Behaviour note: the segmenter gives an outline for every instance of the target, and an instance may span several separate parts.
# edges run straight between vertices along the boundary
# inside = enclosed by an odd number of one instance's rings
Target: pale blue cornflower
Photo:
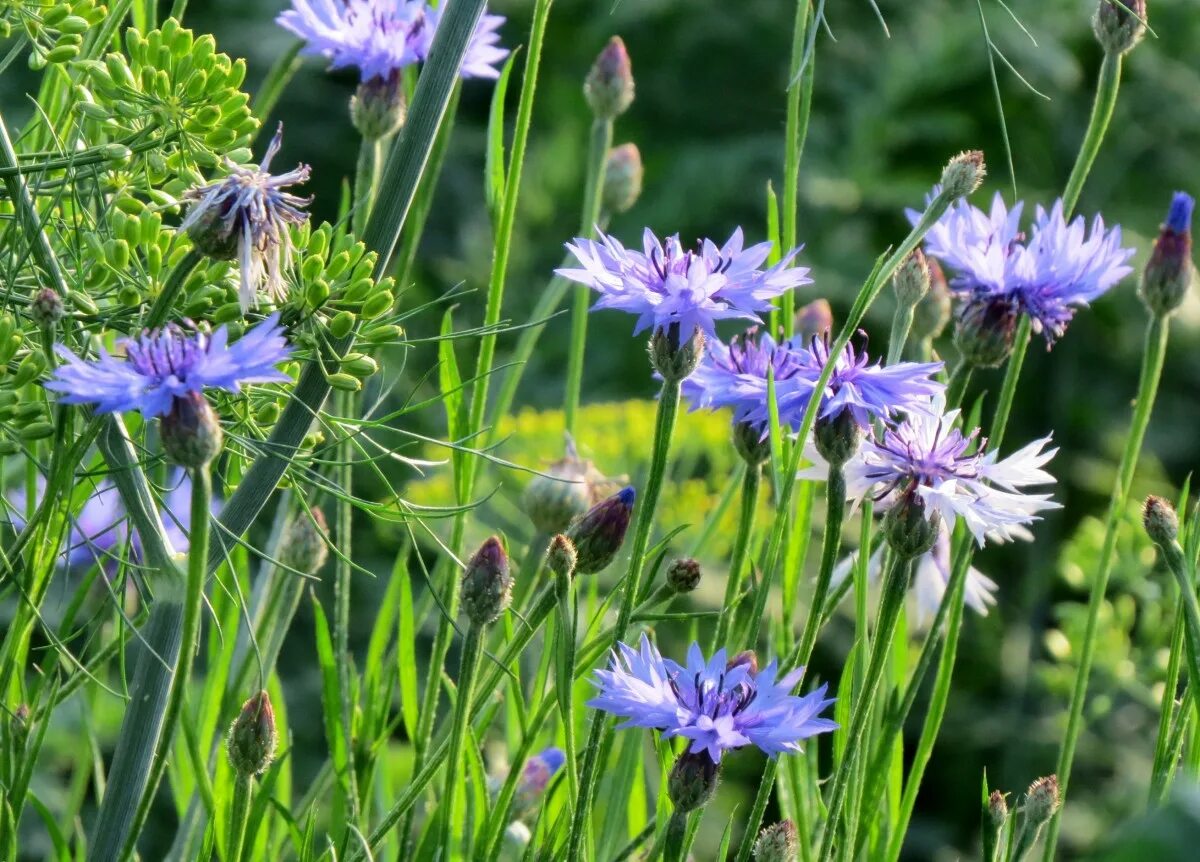
[[[260,286],[276,302],[282,302],[287,296],[282,273],[290,266],[293,245],[289,226],[304,223],[309,215],[301,210],[311,202],[311,197],[302,197],[283,191],[286,187],[308,181],[311,168],[302,164],[291,171],[278,175],[269,174],[270,163],[280,149],[283,127],[280,123],[260,164],[248,167],[227,161],[228,175],[219,181],[187,191],[183,197],[193,203],[180,225],[200,251],[217,259],[238,259],[240,269],[239,299],[243,312],[255,304]]]
[[[745,248],[740,227],[722,247],[705,238],[694,251],[684,249],[677,235],[662,242],[648,228],[643,233],[643,251],[626,249],[617,239],[600,232],[598,241],[580,238],[566,246],[583,267],[558,269],[558,275],[588,286],[602,294],[593,309],[618,309],[638,316],[634,334],[650,329],[669,332],[675,327],[681,341],[687,339],[698,329],[715,341],[715,322],[724,319],[741,319],[761,323],[758,313],[772,310],[770,300],[798,286],[811,283],[807,268],[790,265],[799,250],[792,250],[776,265],[762,269],[772,247],[768,241]]]
[[[848,496],[857,500],[869,495],[879,501],[883,509],[904,501],[920,502],[927,520],[940,521],[950,531],[960,516],[980,546],[988,538],[1003,541],[1026,536],[1026,528],[1042,511],[1058,507],[1047,494],[1025,494],[1023,487],[1055,483],[1054,477],[1042,468],[1058,450],[1046,450],[1050,436],[1037,440],[1002,460],[995,451],[985,452],[986,442],[978,438],[978,428],[965,436],[955,427],[960,411],[943,412],[944,402],[939,396],[929,412],[912,412],[900,423],[885,427],[877,439],[868,439],[844,468]]]
[[[200,331],[187,331],[174,324],[122,341],[126,356],[117,359],[101,348],[99,358],[87,363],[62,344],[55,349],[64,360],[45,387],[60,394],[65,404],[94,404],[98,414],[138,410],[148,419],[168,413],[175,399],[212,388],[238,393],[244,383],[287,382],[290,378],[275,368],[291,354],[275,313],[230,345],[225,325],[210,334]]]
[[[800,740],[837,728],[837,724],[819,716],[834,700],[825,698],[826,685],[802,697],[789,694],[802,677],[803,669],[797,669],[776,680],[778,670],[775,662],[757,671],[752,661],[739,658],[727,664],[726,651],[720,650],[707,662],[696,643],[689,649],[686,667],[665,659],[643,633],[638,650],[619,642],[607,670],[596,670],[594,681],[600,691],[587,705],[627,719],[620,727],[654,728],[663,731],[664,739],[680,736],[691,740],[689,750],[696,755],[705,751],[714,763],[719,763],[723,752],[753,744],[772,757],[781,753],[801,751]]]
[[[1127,263],[1135,250],[1121,246],[1121,227],[1106,229],[1102,218],[1097,214],[1089,231],[1082,215],[1067,223],[1061,198],[1048,211],[1038,205],[1028,237],[1020,232],[1021,202],[1008,211],[998,192],[988,214],[961,200],[952,206],[927,234],[924,249],[952,270],[951,286],[963,302],[962,317],[983,320],[1014,320],[1019,313],[1029,314],[1035,332],[1041,333],[1049,346],[1064,333],[1077,308],[1089,305],[1133,270]],[[910,209],[906,215],[915,223],[921,215]]]
[[[766,333],[753,328],[726,345],[714,341],[694,373],[682,383],[682,391],[694,407],[733,408],[735,421],[750,423],[765,433],[769,417],[768,372],[772,375],[781,425],[797,430],[820,375],[830,360],[830,345],[826,337],[815,337],[804,347],[794,341],[778,344]],[[931,399],[944,391],[944,385],[932,378],[942,367],[942,363],[901,362],[886,367],[849,343],[839,355],[822,396],[818,419],[831,419],[846,409],[860,428],[866,431],[875,419],[886,419],[901,413],[930,410]]]
[[[292,8],[279,13],[276,22],[306,42],[302,53],[328,58],[331,69],[359,68],[362,82],[393,78],[406,67],[426,60],[445,4],[435,7],[419,0],[292,0]],[[497,65],[510,53],[499,46],[498,29],[505,20],[502,16],[485,14],[479,22],[468,46],[460,73],[465,78],[499,78]]]

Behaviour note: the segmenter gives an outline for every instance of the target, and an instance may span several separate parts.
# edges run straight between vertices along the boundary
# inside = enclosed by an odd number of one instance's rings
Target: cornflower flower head
[[[1084,307],[1110,289],[1133,270],[1127,263],[1135,250],[1122,247],[1120,226],[1106,229],[1102,218],[1097,214],[1089,230],[1082,215],[1068,223],[1061,198],[1048,210],[1038,205],[1028,237],[1019,230],[1022,203],[1008,210],[998,192],[987,214],[962,200],[952,206],[926,236],[925,252],[937,258],[953,272],[951,286],[963,303],[959,325],[1000,328],[1006,350],[1011,345],[1012,329],[1019,314],[1029,314],[1034,331],[1041,333],[1049,346],[1064,333],[1077,308]],[[909,209],[907,215],[914,224],[921,214]]]
[[[94,404],[98,414],[138,410],[148,419],[168,413],[178,400],[201,394],[211,388],[237,393],[245,383],[285,382],[291,379],[274,367],[291,355],[275,313],[230,345],[225,325],[210,334],[199,330],[188,331],[174,324],[122,341],[126,356],[117,359],[102,348],[98,359],[86,362],[60,343],[55,350],[64,360],[45,387],[60,394],[63,404]]]
[[[716,340],[710,342],[705,354],[693,374],[682,382],[682,393],[688,400],[693,410],[703,408],[714,410],[731,408],[734,422],[750,424],[762,436],[766,435],[769,415],[768,392],[768,377],[773,378],[777,404],[790,403],[798,388],[800,396],[811,391],[812,383],[801,375],[802,367],[795,351],[788,342],[778,343],[764,330],[754,327],[731,339],[728,345]]]
[[[227,161],[229,174],[222,180],[187,191],[183,197],[193,202],[180,225],[200,251],[216,259],[238,259],[240,266],[239,299],[243,312],[255,305],[260,286],[276,302],[287,298],[283,274],[290,264],[293,245],[288,226],[304,223],[309,215],[301,210],[313,200],[284,191],[287,187],[308,181],[311,168],[302,164],[287,173],[272,175],[269,171],[270,163],[280,149],[283,127],[280,123],[258,167],[246,167]]]
[[[601,232],[597,241],[579,238],[566,246],[583,267],[558,269],[558,275],[588,286],[602,294],[593,309],[616,309],[637,315],[634,335],[649,329],[674,332],[680,340],[687,340],[696,329],[716,341],[715,322],[724,319],[743,319],[761,323],[757,313],[771,310],[770,300],[798,286],[810,283],[807,268],[791,266],[799,249],[791,250],[778,264],[762,269],[772,246],[768,241],[746,248],[740,227],[722,247],[707,239],[701,241],[695,250],[685,250],[676,234],[662,243],[649,228],[643,232],[643,251],[626,249],[618,240]]]
[[[1001,541],[1025,536],[1025,527],[1038,518],[1038,512],[1058,507],[1047,494],[1025,494],[1023,487],[1054,483],[1054,477],[1041,469],[1058,450],[1046,450],[1050,436],[1037,440],[1002,460],[995,451],[985,453],[986,441],[978,438],[978,428],[965,436],[955,427],[960,411],[944,411],[944,400],[938,397],[929,412],[912,412],[901,422],[885,428],[878,439],[865,441],[858,455],[844,467],[848,492],[855,499],[871,494],[890,511],[918,512],[931,526],[952,530],[958,517],[962,517],[979,546],[988,538]],[[930,541],[920,552],[931,548],[935,535],[930,533]]]
[[[404,68],[427,59],[445,4],[435,7],[419,0],[292,0],[292,8],[283,11],[276,19],[278,24],[305,41],[302,53],[328,58],[331,69],[358,68],[363,82],[375,79],[394,79]],[[485,13],[477,26],[468,45],[460,73],[463,78],[499,78],[499,71],[494,67],[510,53],[499,46],[498,30],[505,18]]]
[[[717,764],[725,751],[753,744],[772,757],[784,752],[801,750],[800,740],[837,728],[833,721],[818,717],[834,700],[825,698],[826,685],[802,697],[789,694],[802,677],[803,669],[797,669],[777,680],[778,669],[775,661],[758,671],[750,661],[727,662],[726,651],[720,650],[707,662],[696,643],[689,649],[686,667],[664,659],[643,633],[638,650],[618,643],[607,670],[596,670],[594,681],[600,691],[587,705],[627,719],[620,727],[654,728],[663,731],[664,738],[679,736],[690,739],[690,753],[705,753]]]

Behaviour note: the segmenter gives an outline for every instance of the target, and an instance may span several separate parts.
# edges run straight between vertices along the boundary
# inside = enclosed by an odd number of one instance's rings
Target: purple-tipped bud
[[[39,328],[50,329],[57,325],[64,315],[65,311],[63,300],[59,293],[52,288],[47,287],[38,291],[29,307],[29,316]]]
[[[636,203],[642,192],[644,173],[643,162],[637,145],[633,143],[626,143],[612,149],[608,156],[602,194],[603,209],[610,213],[622,213],[628,211]]]
[[[473,625],[485,626],[493,623],[509,605],[511,599],[512,581],[508,557],[499,538],[492,536],[485,541],[467,563],[462,579],[461,602],[464,613]]]
[[[998,367],[1007,359],[1012,350],[1019,314],[1018,309],[1010,302],[1001,298],[968,303],[960,312],[955,331],[955,343],[964,358],[970,365],[981,368]]]
[[[719,774],[719,765],[712,760],[707,752],[693,753],[686,751],[677,758],[668,779],[668,795],[677,812],[687,813],[704,807],[712,799],[716,792]]]
[[[889,508],[884,519],[884,528],[885,536],[891,549],[902,559],[911,559],[922,555],[932,548],[936,540],[940,522],[940,515],[935,511],[927,515],[925,504],[921,497],[914,492],[910,491],[901,495],[898,501]]]
[[[832,466],[840,467],[856,454],[865,434],[850,409],[842,409],[831,416],[818,418],[814,430],[814,439],[817,450],[826,461]]]
[[[577,563],[577,552],[573,543],[566,535],[560,534],[553,537],[547,551],[547,567],[557,575],[569,579],[573,576]]]
[[[795,824],[788,819],[765,827],[760,833],[753,847],[754,862],[796,862],[799,846],[799,837]]]
[[[669,566],[666,572],[666,581],[670,588],[678,594],[689,593],[696,589],[701,579],[701,568],[699,562],[692,558],[680,558],[673,561]]]
[[[1139,293],[1147,307],[1157,316],[1167,316],[1182,304],[1193,278],[1191,223],[1195,200],[1186,193],[1176,192],[1144,271]]]
[[[350,111],[353,125],[366,140],[375,140],[392,135],[403,126],[407,113],[407,99],[402,81],[397,71],[385,76],[375,76],[360,83],[350,103]]]
[[[919,342],[935,339],[942,334],[951,317],[951,296],[946,278],[936,259],[926,257],[930,277],[929,290],[915,308],[911,332],[914,339]]]
[[[1030,821],[1038,826],[1050,820],[1057,810],[1059,805],[1059,784],[1056,774],[1035,780],[1030,786],[1027,792],[1026,805],[1026,814]]]
[[[626,111],[633,100],[635,88],[630,58],[623,41],[619,36],[614,36],[599,54],[585,81],[584,88],[585,97],[595,116],[602,119],[613,119]]]
[[[738,667],[746,667],[752,676],[756,676],[758,672],[758,661],[757,654],[752,650],[745,650],[738,653],[728,661],[726,671],[728,672]]]
[[[273,761],[277,740],[276,724],[270,697],[266,691],[261,691],[245,702],[230,728],[227,741],[227,751],[230,763],[237,774],[246,777],[262,774]]]
[[[901,264],[893,278],[893,287],[899,304],[905,307],[917,305],[929,290],[931,281],[930,269],[926,257],[920,249],[915,249]]]
[[[804,305],[795,314],[795,336],[804,344],[810,344],[813,338],[821,337],[830,332],[833,326],[833,316],[832,309],[828,301],[823,298],[818,298]]]
[[[756,424],[734,420],[733,425],[733,440],[735,449],[742,458],[752,467],[762,464],[770,458],[770,438],[764,434],[764,429]]]
[[[950,160],[944,169],[940,183],[944,191],[953,199],[964,197],[978,189],[987,174],[983,151],[971,150],[962,152]]]
[[[987,812],[990,824],[996,830],[1003,826],[1007,819],[1009,812],[1005,796],[1000,790],[993,790],[989,795],[987,805]]]
[[[555,775],[565,762],[565,753],[557,747],[549,747],[527,761],[519,779],[514,800],[514,816],[518,819],[533,809]]]
[[[1132,49],[1144,36],[1146,29],[1146,0],[1100,0],[1093,21],[1093,30],[1098,41],[1106,53],[1120,56]]]
[[[576,549],[575,574],[594,574],[602,570],[610,564],[622,546],[629,524],[636,495],[634,487],[626,487],[616,494],[595,505],[572,525],[566,534]]]
[[[204,395],[194,390],[173,399],[171,409],[161,418],[161,436],[164,449],[173,462],[190,469],[204,469],[217,457],[223,444],[223,433],[218,418]]]
[[[308,513],[302,512],[296,514],[285,526],[281,537],[278,559],[288,569],[308,575],[315,575],[322,569],[328,558],[328,525],[321,509],[317,507],[311,507]]]
[[[656,328],[649,342],[649,352],[652,366],[665,380],[674,382],[681,381],[691,375],[698,365],[704,353],[706,338],[702,330],[697,326],[686,340],[682,339],[678,323],[671,323],[667,329]]]
[[[1172,504],[1163,498],[1151,495],[1146,498],[1143,509],[1143,525],[1148,536],[1158,545],[1170,545],[1176,541],[1179,529],[1179,521],[1177,513]]]

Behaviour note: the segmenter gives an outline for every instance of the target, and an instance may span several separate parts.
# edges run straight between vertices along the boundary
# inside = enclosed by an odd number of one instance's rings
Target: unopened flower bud
[[[599,54],[585,81],[584,88],[585,97],[594,115],[602,119],[613,119],[626,111],[633,100],[635,88],[630,59],[623,40],[618,36],[614,36]]]
[[[1017,307],[1003,298],[969,303],[960,313],[955,329],[955,343],[964,358],[970,365],[981,368],[998,367],[1007,359],[1012,350],[1019,314]]]
[[[1059,786],[1056,774],[1035,780],[1030,786],[1027,792],[1026,807],[1027,816],[1032,823],[1039,825],[1043,824],[1050,820],[1057,810],[1059,805]]]
[[[763,428],[753,423],[734,420],[733,426],[733,440],[736,451],[752,468],[763,463],[770,457],[770,441]]]
[[[311,507],[308,512],[300,512],[293,516],[284,528],[280,540],[278,559],[288,569],[308,575],[315,575],[324,567],[329,555],[327,540],[328,526],[321,508]]]
[[[1151,495],[1146,498],[1143,509],[1143,524],[1147,534],[1156,545],[1168,545],[1176,541],[1179,529],[1179,520],[1175,509],[1170,502],[1161,497]]]
[[[565,753],[557,747],[550,747],[528,759],[518,782],[513,804],[515,817],[519,818],[534,808],[539,798],[545,791],[554,776],[565,762]]]
[[[758,674],[758,661],[757,654],[752,650],[744,650],[733,656],[727,663],[726,671],[728,672],[738,667],[746,667],[752,677]]]
[[[463,611],[472,624],[482,626],[488,625],[495,621],[511,602],[512,580],[507,555],[498,537],[492,536],[485,541],[467,563],[462,578],[461,600]]]
[[[918,341],[925,341],[935,339],[941,335],[950,319],[951,313],[951,296],[945,276],[936,259],[925,257],[930,277],[929,290],[915,308],[911,332],[914,339]]]
[[[685,341],[681,338],[680,328],[677,323],[673,323],[666,329],[656,328],[650,340],[649,351],[652,365],[665,380],[675,382],[685,379],[696,369],[703,355],[706,342],[705,335],[699,327],[695,327],[689,338]]]
[[[38,291],[29,307],[29,316],[40,329],[51,329],[63,318],[65,311],[63,300],[57,291],[52,288],[48,287]]]
[[[755,862],[796,862],[799,846],[799,837],[795,824],[790,820],[784,820],[763,828],[754,844],[753,851]]]
[[[11,723],[11,732],[13,740],[16,742],[19,748],[23,748],[29,733],[31,713],[29,706],[24,703],[20,703],[13,712]]]
[[[814,439],[816,447],[821,456],[832,466],[839,467],[846,463],[858,450],[863,438],[863,433],[850,409],[841,409],[835,415],[817,418],[814,430]]]
[[[644,173],[643,164],[638,146],[632,143],[626,143],[612,149],[608,155],[602,195],[603,209],[611,213],[624,213],[636,203],[642,192]]]
[[[718,782],[719,766],[710,757],[706,750],[696,754],[686,751],[677,758],[668,778],[668,795],[677,812],[687,813],[702,808],[715,796]]]
[[[1121,55],[1129,51],[1143,38],[1146,30],[1146,0],[1100,0],[1093,21],[1093,32],[1106,54]]]
[[[987,810],[989,821],[992,827],[997,830],[1004,825],[1008,816],[1008,807],[1004,794],[997,790],[993,790],[989,795],[987,805]]]
[[[930,269],[925,256],[920,249],[916,249],[902,262],[893,278],[893,287],[899,304],[904,307],[915,307],[930,289],[931,279]]]
[[[1182,192],[1175,192],[1166,220],[1161,229],[1143,273],[1138,295],[1155,316],[1164,316],[1174,311],[1183,301],[1193,279],[1192,240],[1190,231],[1194,202],[1191,196]]]
[[[910,492],[902,495],[898,501],[888,509],[884,522],[884,530],[889,546],[902,559],[915,558],[929,551],[935,543],[941,516],[935,511],[927,515],[924,502],[917,494]]]
[[[676,559],[669,566],[666,572],[666,580],[671,589],[680,594],[694,591],[701,581],[701,568],[699,562],[690,557]]]
[[[986,168],[983,151],[971,150],[962,152],[950,160],[944,169],[940,182],[944,192],[954,199],[965,197],[978,189],[986,175]]]
[[[350,111],[353,125],[366,140],[375,140],[392,135],[403,126],[407,112],[407,99],[403,84],[398,74],[394,72],[384,77],[376,76],[360,83],[350,103]]]
[[[565,456],[549,466],[544,475],[536,475],[530,481],[522,495],[523,508],[538,532],[552,535],[564,531],[574,519],[586,511],[595,501],[593,495],[597,480],[602,478],[590,462],[579,458],[573,442],[568,435]]]
[[[227,751],[230,763],[237,774],[246,777],[262,774],[273,761],[277,740],[276,723],[270,698],[266,691],[260,691],[245,702],[230,728],[227,741]]]
[[[602,570],[612,562],[622,545],[628,528],[636,494],[633,487],[626,487],[616,494],[598,503],[571,525],[566,535],[576,550],[575,574],[594,574]]]
[[[566,535],[560,534],[553,537],[547,551],[547,567],[557,575],[569,578],[573,576],[577,562],[577,553],[573,543]]]
[[[163,447],[173,462],[190,469],[202,469],[212,462],[219,453],[223,443],[223,434],[218,417],[202,393],[191,391],[173,398],[171,409],[161,418],[161,435]]]
[[[827,300],[822,297],[811,301],[798,309],[795,316],[794,327],[796,338],[806,345],[814,338],[822,338],[832,330],[833,322],[832,308]]]

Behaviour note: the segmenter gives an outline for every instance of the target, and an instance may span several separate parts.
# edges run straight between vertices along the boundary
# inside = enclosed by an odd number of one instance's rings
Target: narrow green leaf
[[[393,578],[399,581],[399,602],[397,654],[402,720],[409,739],[415,738],[418,721],[419,694],[417,677],[415,648],[416,632],[414,618],[412,588],[405,559],[404,567],[398,572],[394,569]],[[401,558],[397,558],[397,567],[401,566]]]
[[[485,191],[488,210],[494,223],[497,215],[497,206],[504,196],[505,178],[505,152],[504,148],[505,100],[507,88],[517,51],[512,51],[494,88],[489,114],[488,139],[485,168]]]
[[[324,611],[316,596],[312,595],[317,651],[322,680],[322,703],[326,733],[336,774],[341,778],[348,764],[348,757],[345,745],[345,735],[342,723],[341,696],[336,660],[328,622]]]

